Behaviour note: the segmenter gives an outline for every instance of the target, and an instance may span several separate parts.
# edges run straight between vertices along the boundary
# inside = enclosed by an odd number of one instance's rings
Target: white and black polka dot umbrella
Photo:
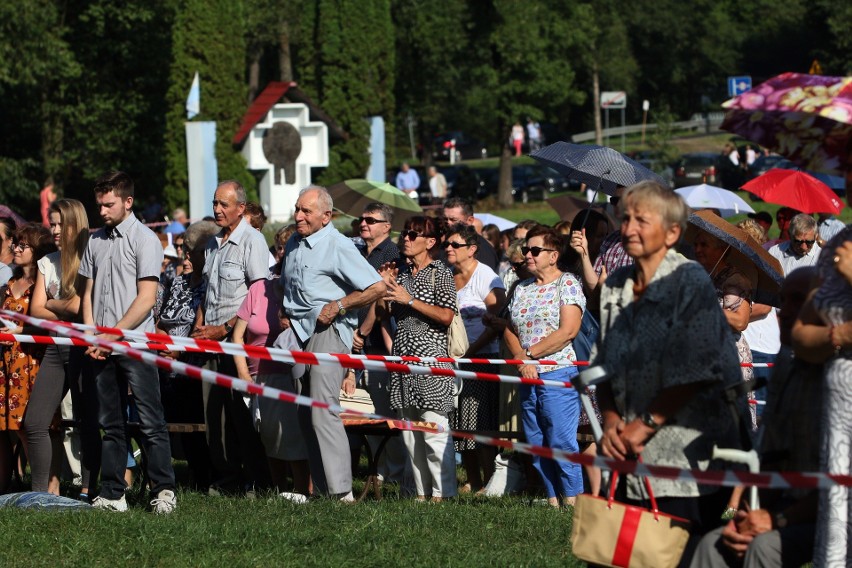
[[[660,176],[619,152],[611,148],[594,145],[582,145],[563,142],[557,142],[529,154],[537,161],[562,173],[571,179],[582,182],[594,189],[613,196],[618,187],[626,187],[645,180],[658,181],[662,186],[669,187]]]

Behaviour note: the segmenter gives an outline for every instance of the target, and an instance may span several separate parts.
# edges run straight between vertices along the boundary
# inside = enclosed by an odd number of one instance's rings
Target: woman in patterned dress
[[[820,471],[843,476],[852,474],[852,226],[848,226],[829,241],[823,249],[817,264],[821,284],[811,299],[803,308],[793,329],[794,348],[797,356],[811,363],[824,363],[823,380],[823,412],[821,418]],[[834,485],[828,489],[822,489],[820,495],[813,565],[822,568],[844,567],[852,565],[852,547],[849,542],[849,531],[852,526],[852,493],[847,486]]]
[[[39,345],[4,341],[2,357],[0,361],[0,494],[7,490],[12,470],[12,451],[15,435],[20,430],[27,404],[45,348]],[[29,224],[18,230],[15,235],[14,253],[15,271],[12,277],[0,291],[0,309],[28,315],[31,295],[36,281],[37,261],[47,254],[54,251],[53,237],[47,228],[36,224]],[[3,328],[3,333],[23,334],[24,325],[18,325],[11,328]],[[20,435],[19,439],[26,451],[26,438]]]
[[[435,219],[415,215],[407,221],[403,230],[401,251],[408,261],[404,267],[385,265],[379,270],[387,286],[387,293],[384,299],[398,324],[393,340],[392,354],[426,357],[448,357],[448,338],[447,333],[456,309],[456,290],[451,271],[437,258],[441,231]],[[454,410],[453,381],[450,377],[415,375],[392,373],[389,388],[391,405],[404,419],[437,423],[444,431],[440,433],[403,431],[402,437],[411,459],[417,500],[440,501],[457,494],[454,450],[449,434],[449,414]],[[449,364],[429,364],[433,367],[449,368]]]
[[[487,314],[498,315],[505,302],[505,291],[502,281],[492,269],[475,259],[477,248],[477,234],[471,226],[457,225],[450,228],[444,243],[447,253],[447,260],[453,270],[459,310],[471,346],[464,357],[498,358],[498,347],[495,334],[483,324],[483,317]],[[458,401],[458,407],[453,414],[452,427],[459,430],[497,431],[499,424],[499,383],[465,380]],[[455,441],[455,449],[461,453],[463,465],[467,474],[467,484],[462,488],[462,492],[479,491],[487,484],[494,471],[495,447],[464,439]],[[494,365],[462,365],[463,370],[493,373],[499,373],[499,368]]]
[[[526,234],[527,245],[522,249],[527,266],[534,277],[518,282],[509,304],[512,328],[507,328],[504,338],[514,358],[528,360],[544,358],[575,361],[576,357],[572,343],[579,330],[586,301],[579,278],[575,275],[560,271],[558,264],[563,245],[562,237],[551,228],[535,227]],[[527,441],[532,444],[556,448],[574,453],[579,450],[576,436],[580,411],[580,398],[574,388],[520,385],[521,414]],[[559,462],[534,456],[533,465],[542,478],[549,504],[557,509],[561,504],[573,505],[577,495],[583,491],[582,471],[578,464]],[[552,366],[520,365],[519,370],[522,377],[566,381],[577,375],[576,366]]]

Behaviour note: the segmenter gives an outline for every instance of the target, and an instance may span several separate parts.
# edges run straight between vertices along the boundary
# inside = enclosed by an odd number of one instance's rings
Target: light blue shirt
[[[403,191],[418,190],[420,183],[420,179],[418,174],[414,169],[410,168],[407,172],[399,171],[396,177],[396,187]]]
[[[4,263],[0,262],[0,286],[4,286],[13,275],[13,271],[12,267]]]
[[[319,313],[326,304],[340,299],[354,291],[367,289],[382,279],[361,254],[351,240],[343,235],[331,223],[306,238],[294,233],[287,243],[285,251],[285,262],[282,277],[284,281],[284,309],[291,319],[291,325],[301,341],[306,342],[314,332]],[[349,310],[345,316],[336,318],[333,324],[343,342],[351,348],[358,310]]]

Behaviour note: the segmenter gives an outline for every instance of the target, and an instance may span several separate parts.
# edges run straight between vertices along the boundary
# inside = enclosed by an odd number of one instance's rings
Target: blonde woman
[[[59,494],[59,474],[61,463],[61,432],[50,427],[59,404],[70,388],[76,406],[74,414],[80,416],[79,391],[80,354],[75,347],[50,345],[46,350],[39,373],[40,380],[33,389],[23,425],[30,447],[29,454],[33,490]],[[59,250],[44,257],[39,262],[30,310],[32,316],[48,320],[79,321],[81,282],[78,275],[80,261],[89,237],[88,218],[81,202],[71,199],[59,199],[51,204],[48,215],[53,242]],[[88,470],[83,467],[83,487],[88,488]]]

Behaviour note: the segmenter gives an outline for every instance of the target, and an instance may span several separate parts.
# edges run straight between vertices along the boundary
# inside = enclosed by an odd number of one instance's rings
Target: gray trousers
[[[336,495],[350,493],[352,486],[352,479],[349,442],[342,422],[338,413],[320,408],[300,406],[298,412],[299,420],[307,447],[310,470],[315,492],[324,495]],[[297,393],[324,402],[339,405],[339,395],[344,373],[342,368],[334,365],[308,366],[305,375],[296,381]],[[314,334],[309,340],[305,348],[307,352],[326,353],[350,353],[350,348],[344,344],[332,326],[318,326]]]
[[[401,437],[391,437],[387,442],[378,465],[378,472],[385,481],[403,482],[408,454]],[[390,378],[390,373],[383,371],[376,371],[370,370],[367,375],[366,388],[372,401],[377,414],[388,417],[397,416],[398,412],[391,407],[389,390]],[[368,436],[367,440],[373,452],[377,450],[383,438],[379,436]]]
[[[720,527],[710,532],[703,537],[694,554],[690,568],[720,568],[741,566],[745,568],[797,568],[810,561],[813,555],[815,524],[790,525],[790,526],[758,535],[751,543],[741,565],[721,542],[721,534],[724,527]]]

